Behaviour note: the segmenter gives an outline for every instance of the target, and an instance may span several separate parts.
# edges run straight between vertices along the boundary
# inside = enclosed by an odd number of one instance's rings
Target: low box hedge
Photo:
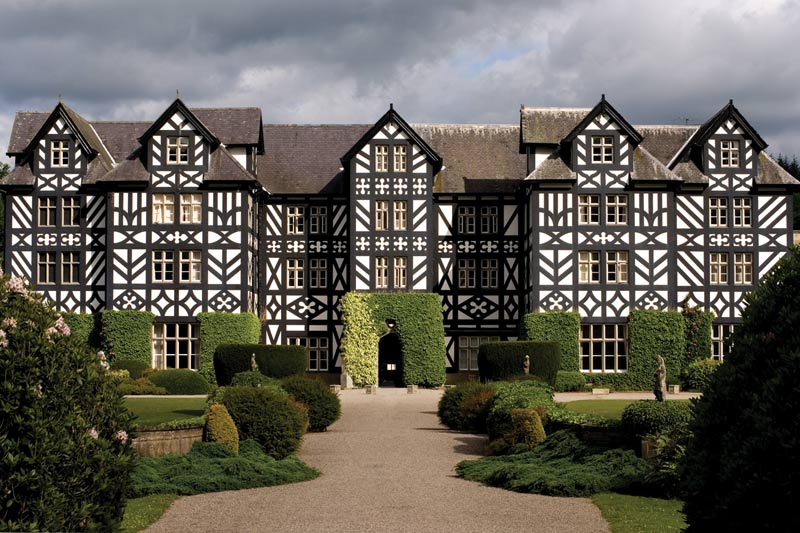
[[[254,354],[260,372],[268,377],[281,378],[293,375],[304,375],[308,362],[308,351],[304,346],[290,345],[236,344],[224,344],[219,346],[214,353],[214,370],[218,386],[228,386],[237,373],[251,371],[251,359]]]
[[[670,401],[640,400],[631,403],[624,409],[621,421],[622,428],[632,435],[641,436],[652,434],[658,434],[669,430],[685,428],[693,417],[693,407],[689,401]]]
[[[550,341],[545,342],[529,341],[502,341],[482,343],[479,349],[478,358],[479,374],[482,382],[507,379],[512,376],[524,374],[524,361],[526,355],[530,356],[530,366],[529,373],[539,377],[551,386],[555,385],[557,374],[561,364],[561,353],[559,343]]]
[[[156,386],[165,388],[168,394],[175,395],[196,395],[207,394],[209,389],[209,385],[205,378],[197,372],[187,369],[167,369],[154,372],[146,378]]]

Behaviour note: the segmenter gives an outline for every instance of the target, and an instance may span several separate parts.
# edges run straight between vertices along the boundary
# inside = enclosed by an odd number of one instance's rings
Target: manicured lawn
[[[155,494],[139,498],[129,499],[127,502],[121,527],[122,533],[135,533],[145,529],[159,519],[178,496],[173,494]]]
[[[612,533],[679,533],[686,525],[682,511],[683,502],[678,500],[667,500],[655,498],[632,496],[613,493],[601,493],[593,496],[592,500],[600,509],[605,519],[609,522]]]
[[[594,415],[607,419],[620,420],[624,409],[629,404],[637,400],[579,400],[577,401],[569,402],[562,404],[570,410],[578,413]],[[668,400],[672,401],[688,403],[690,400]]]
[[[137,421],[140,426],[149,426],[182,419],[199,417],[204,414],[206,401],[206,397],[190,398],[171,398],[167,397],[151,398],[140,398],[130,397],[125,399],[125,406],[137,416]]]

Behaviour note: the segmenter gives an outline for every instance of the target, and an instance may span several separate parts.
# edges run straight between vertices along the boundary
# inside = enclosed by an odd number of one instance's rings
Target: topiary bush
[[[556,392],[583,392],[586,388],[586,381],[583,373],[575,371],[558,371],[554,388]]]
[[[141,378],[146,370],[150,369],[150,365],[145,362],[137,360],[125,360],[115,359],[112,364],[112,368],[116,370],[127,370],[131,379],[135,380]]]
[[[689,426],[694,435],[689,441],[683,466],[686,517],[689,531],[800,531],[800,517],[796,509],[800,491],[797,474],[800,470],[800,386],[800,253],[800,249],[793,247],[761,281],[754,292],[746,294],[742,323],[733,331],[731,352],[716,372],[695,405],[695,419]]]
[[[302,437],[308,426],[308,411],[305,406],[284,395],[267,388],[245,387],[226,387],[222,396],[222,402],[226,407],[238,429],[240,441],[247,439],[254,439],[261,445],[267,454],[277,459],[281,459],[293,453],[299,448]]]
[[[445,390],[438,404],[437,415],[442,424],[454,430],[473,430],[474,425],[485,429],[485,416],[488,416],[489,402],[494,393],[494,387],[476,382],[466,381]],[[469,406],[475,413],[466,413],[465,408],[465,401],[476,396],[488,394],[488,399],[485,405],[479,407],[477,404]],[[481,421],[475,419],[480,416],[477,412],[485,410],[486,414]]]
[[[203,439],[208,442],[216,442],[221,444],[231,451],[234,456],[239,454],[239,440],[237,428],[227,409],[223,404],[216,403],[211,405],[207,413]]]
[[[653,434],[658,434],[663,432],[686,427],[692,418],[692,407],[689,401],[667,401],[661,402],[654,400],[640,400],[628,404],[623,411],[621,422],[623,429],[635,436],[643,436]]]
[[[483,388],[478,389],[465,397],[462,402],[461,409],[463,424],[463,430],[475,433],[485,434],[487,431],[487,420],[495,390],[493,386],[489,385],[483,385]]]
[[[535,409],[527,408],[510,410],[510,429],[500,437],[490,442],[488,448],[491,455],[505,455],[529,452],[545,441],[546,435],[539,412]]]
[[[331,391],[329,386],[316,379],[312,379],[301,376],[292,376],[281,380],[282,387],[297,401],[305,405],[308,409],[309,424],[308,430],[314,432],[324,431],[341,416],[341,403],[337,394]]]
[[[200,366],[199,371],[209,383],[214,383],[216,378],[213,360],[217,347],[223,344],[255,344],[259,343],[261,331],[261,323],[257,316],[252,313],[202,312],[197,316],[200,328],[200,337],[202,341],[200,345]]]
[[[512,409],[525,408],[538,409],[541,417],[546,421],[548,411],[555,408],[552,389],[544,383],[530,380],[499,384],[493,397],[487,420],[487,432],[490,440],[501,438],[512,430],[514,426],[511,414]]]
[[[238,373],[232,378],[230,385],[235,386],[269,387],[283,390],[280,381],[277,379],[268,377],[258,371],[248,371]]]
[[[520,338],[535,341],[549,341],[558,343],[561,351],[561,363],[560,370],[571,371],[580,371],[580,347],[579,343],[581,319],[578,312],[554,312],[545,312],[531,313],[524,315],[521,325]]]
[[[681,374],[681,379],[682,385],[685,390],[692,390],[703,391],[709,384],[714,374],[722,363],[720,361],[709,358],[699,359],[688,364]]]
[[[207,394],[209,390],[209,385],[203,376],[198,373],[188,369],[168,369],[155,372],[149,375],[148,378],[155,386],[166,388],[168,394],[177,395],[192,395]]]
[[[72,337],[64,320],[22,278],[5,276],[0,273],[0,433],[0,531],[55,531],[116,530],[121,522],[134,454],[131,445],[133,434],[133,416],[124,407],[121,397],[106,374],[108,367],[105,357],[87,350],[83,340]]]
[[[148,378],[139,378],[134,380],[132,379],[125,380],[117,385],[117,391],[122,395],[164,395],[168,394],[166,388],[154,385]]]
[[[479,348],[478,359],[479,373],[481,381],[504,380],[516,375],[524,375],[524,361],[526,355],[530,356],[530,374],[537,376],[552,386],[555,382],[560,364],[561,354],[559,344],[555,342],[513,341],[483,342]]]
[[[241,372],[251,371],[251,360],[254,354],[260,372],[266,376],[276,378],[281,378],[293,375],[304,375],[308,364],[308,352],[305,347],[294,345],[231,344],[219,345],[214,353],[213,365],[218,386],[229,386],[234,376]]]

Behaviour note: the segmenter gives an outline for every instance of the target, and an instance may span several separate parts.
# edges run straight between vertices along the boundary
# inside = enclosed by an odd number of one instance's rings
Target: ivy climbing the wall
[[[560,343],[561,353],[561,370],[570,371],[579,371],[580,348],[579,344],[580,326],[581,320],[578,312],[539,312],[524,315],[521,326],[521,338],[534,341],[554,341]]]
[[[151,365],[152,357],[152,325],[155,318],[155,314],[145,311],[123,310],[115,311],[102,311],[101,320],[102,347],[110,357],[125,360],[139,360]]]
[[[205,312],[197,314],[200,326],[200,373],[211,383],[217,383],[214,368],[214,354],[218,346],[225,344],[255,344],[259,343],[261,326],[258,317],[252,313]]]

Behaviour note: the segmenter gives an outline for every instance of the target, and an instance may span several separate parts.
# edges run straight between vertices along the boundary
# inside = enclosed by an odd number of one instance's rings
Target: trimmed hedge
[[[693,415],[691,403],[684,401],[672,401],[640,400],[628,404],[623,411],[621,422],[623,429],[635,436],[643,436],[651,434],[657,434],[667,431],[685,428],[691,420]]]
[[[523,363],[526,355],[530,355],[530,374],[537,376],[552,386],[555,385],[558,370],[561,364],[561,353],[559,344],[555,342],[517,341],[483,342],[479,349],[478,358],[479,374],[482,382],[494,380],[503,380],[516,375],[524,375]]]
[[[282,386],[295,400],[305,405],[308,409],[309,423],[308,430],[314,432],[324,431],[341,416],[341,403],[338,395],[330,390],[329,386],[316,379],[312,379],[301,376],[291,376],[282,380]]]
[[[214,383],[216,378],[213,360],[217,347],[223,344],[257,344],[260,340],[261,325],[257,316],[251,313],[203,312],[198,314],[198,319],[200,327],[200,372],[210,383]]]
[[[100,326],[99,315],[81,313],[63,312],[62,317],[69,327],[71,331],[71,336],[80,340],[87,346],[95,350],[100,347]]]
[[[556,392],[583,392],[586,387],[586,382],[584,374],[582,372],[574,371],[559,371],[557,374],[555,386],[554,388]]]
[[[149,375],[147,379],[156,386],[165,388],[168,394],[177,395],[194,395],[207,394],[210,386],[203,376],[196,372],[188,369],[167,369],[155,372]]]
[[[115,370],[127,370],[130,378],[134,380],[140,379],[145,371],[151,368],[151,366],[143,361],[135,360],[123,360],[117,359],[112,364],[112,368]]]
[[[679,378],[685,356],[684,318],[680,312],[671,312],[644,310],[634,310],[629,314],[628,333],[628,371],[619,373],[586,373],[586,380],[592,382],[595,386],[602,385],[609,386],[619,390],[652,390],[654,383],[654,376],[658,366],[657,357],[662,355],[666,366],[668,383],[680,383]]]
[[[101,333],[103,341],[102,346],[111,360],[117,359],[126,360],[140,360],[151,366],[152,356],[152,325],[155,318],[155,314],[145,311],[120,310],[118,311],[104,311],[101,315]]]
[[[281,378],[293,375],[304,375],[308,364],[308,351],[304,346],[290,345],[236,344],[222,344],[214,351],[213,363],[217,385],[222,386],[230,385],[234,375],[251,370],[251,359],[254,354],[260,372],[266,376],[276,378]]]
[[[685,338],[686,348],[686,356],[683,362],[682,369],[684,369],[694,361],[708,358],[711,354],[712,342],[712,324],[714,316],[713,312],[703,311],[698,307],[692,307],[685,303],[681,312],[684,319]]]
[[[308,427],[308,413],[305,406],[268,388],[244,387],[226,387],[223,394],[222,402],[228,410],[239,432],[239,440],[254,439],[261,445],[266,453],[276,459],[281,459],[293,453],[299,448],[302,437]]]
[[[521,326],[521,338],[533,341],[550,341],[559,343],[561,351],[561,365],[560,370],[571,371],[580,371],[580,346],[579,342],[581,319],[578,312],[539,312],[524,315]]]
[[[280,383],[277,379],[268,377],[263,374],[259,371],[246,371],[235,374],[229,385],[234,386],[269,387],[282,388]]]
[[[234,456],[239,454],[239,441],[237,428],[226,407],[222,404],[212,404],[209,409],[206,419],[206,424],[204,430],[204,441],[211,442],[217,442],[224,446],[231,451]]]
[[[407,384],[432,387],[441,385],[445,382],[446,360],[446,350],[440,296],[429,293],[362,293],[350,292],[341,299],[342,319],[344,326],[341,348],[344,360],[344,369],[352,378],[356,386],[377,384],[377,362],[379,337],[388,331],[385,321],[390,318],[396,320],[397,325],[395,329],[403,347],[403,381]]]

